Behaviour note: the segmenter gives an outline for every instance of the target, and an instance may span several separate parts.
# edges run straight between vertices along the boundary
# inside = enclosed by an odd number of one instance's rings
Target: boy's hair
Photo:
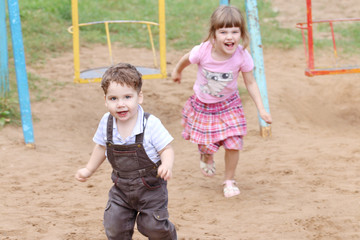
[[[221,6],[220,6],[215,10],[211,16],[210,20],[210,24],[209,31],[208,35],[204,42],[209,40],[211,39],[215,39],[215,31],[220,28],[226,28],[239,27],[241,35],[242,43],[244,50],[249,44],[249,38],[244,17],[239,9],[233,6],[229,6],[223,5]]]
[[[109,86],[111,82],[115,82],[122,85],[123,86],[124,84],[135,89],[138,93],[141,91],[142,85],[142,75],[133,65],[125,63],[121,63],[114,65],[107,69],[102,78],[101,82],[101,86],[105,94],[107,94],[107,91]]]

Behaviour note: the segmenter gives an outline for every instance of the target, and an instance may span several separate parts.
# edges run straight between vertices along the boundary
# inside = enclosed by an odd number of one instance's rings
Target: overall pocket
[[[152,190],[157,189],[161,187],[161,183],[162,179],[159,177],[157,177],[157,169],[147,173],[149,174],[141,178],[142,181],[144,185],[147,189]]]
[[[122,171],[126,172],[131,171],[139,167],[137,152],[135,151],[119,151],[113,150],[113,154],[114,160],[111,164],[115,170]]]

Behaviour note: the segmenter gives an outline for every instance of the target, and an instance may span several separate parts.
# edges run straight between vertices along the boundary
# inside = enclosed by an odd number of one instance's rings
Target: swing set
[[[305,55],[307,63],[307,67],[305,70],[305,75],[308,76],[322,75],[337,74],[356,73],[360,73],[360,66],[356,65],[350,66],[338,66],[326,68],[316,68],[315,65],[314,51],[313,30],[313,24],[324,23],[329,23],[331,31],[332,40],[333,46],[333,51],[335,60],[337,63],[338,56],[333,24],[335,23],[360,21],[360,18],[348,18],[338,19],[320,20],[314,21],[312,18],[312,7],[311,0],[306,0],[307,10],[307,23],[297,23],[296,27],[300,29],[302,34],[304,48],[305,50]],[[304,31],[307,30],[307,42],[306,37]]]
[[[100,82],[103,74],[104,74],[108,67],[99,67],[90,69],[80,70],[80,42],[79,37],[80,31],[80,27],[84,27],[94,25],[103,24],[105,28],[107,42],[107,46],[109,54],[109,65],[113,65],[114,61],[112,51],[112,44],[110,36],[109,25],[112,24],[134,24],[145,25],[148,31],[154,62],[154,68],[136,66],[137,70],[142,74],[143,79],[156,79],[158,78],[163,79],[167,77],[166,68],[166,45],[165,22],[165,0],[158,0],[158,22],[127,20],[119,20],[99,21],[83,23],[79,23],[78,0],[71,0],[72,8],[72,25],[67,29],[73,36],[74,73],[74,82],[79,83]],[[151,27],[155,27],[154,26],[159,28],[159,46],[160,64],[158,64]]]

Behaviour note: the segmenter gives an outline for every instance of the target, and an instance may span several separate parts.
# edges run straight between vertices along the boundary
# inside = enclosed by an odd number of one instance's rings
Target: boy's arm
[[[181,74],[184,69],[191,64],[190,59],[189,61],[190,52],[188,52],[182,57],[176,65],[172,72],[171,77],[172,78],[174,82],[176,82],[180,83],[181,81]]]
[[[169,180],[172,176],[172,171],[174,160],[174,151],[171,145],[169,144],[159,152],[162,164],[161,162],[161,164],[158,169],[158,175],[165,180]]]
[[[266,111],[263,105],[259,89],[254,77],[252,71],[248,72],[242,72],[242,77],[243,75],[245,85],[258,110],[261,117],[266,123],[270,124],[272,123],[272,119],[270,114]]]
[[[106,148],[107,147],[97,144],[96,144],[93,150],[90,158],[85,168],[82,168],[78,170],[75,176],[76,179],[81,182],[85,182],[97,169],[103,162],[106,158],[105,154]]]

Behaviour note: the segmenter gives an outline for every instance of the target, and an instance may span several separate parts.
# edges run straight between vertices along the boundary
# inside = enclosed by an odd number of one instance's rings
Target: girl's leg
[[[235,173],[239,158],[239,150],[227,149],[225,149],[225,172],[224,176],[225,180],[233,180],[235,176]]]
[[[236,136],[227,139],[224,141],[225,153],[225,170],[224,179],[225,181],[223,182],[224,188],[224,196],[227,197],[232,197],[237,195],[241,193],[239,189],[236,185],[236,181],[234,180],[237,166],[239,159],[239,150],[242,149],[243,142],[242,140],[242,136]]]
[[[200,154],[200,168],[202,172],[205,176],[210,177],[214,176],[216,171],[215,164],[213,156],[216,151],[218,150],[218,146],[214,144],[204,145],[199,144],[198,147]]]
[[[239,157],[239,150],[232,150],[226,149],[225,152],[225,180],[223,183],[224,187],[223,191],[225,197],[232,197],[240,194],[240,190],[239,189],[236,185],[236,183],[234,179],[237,165]]]

